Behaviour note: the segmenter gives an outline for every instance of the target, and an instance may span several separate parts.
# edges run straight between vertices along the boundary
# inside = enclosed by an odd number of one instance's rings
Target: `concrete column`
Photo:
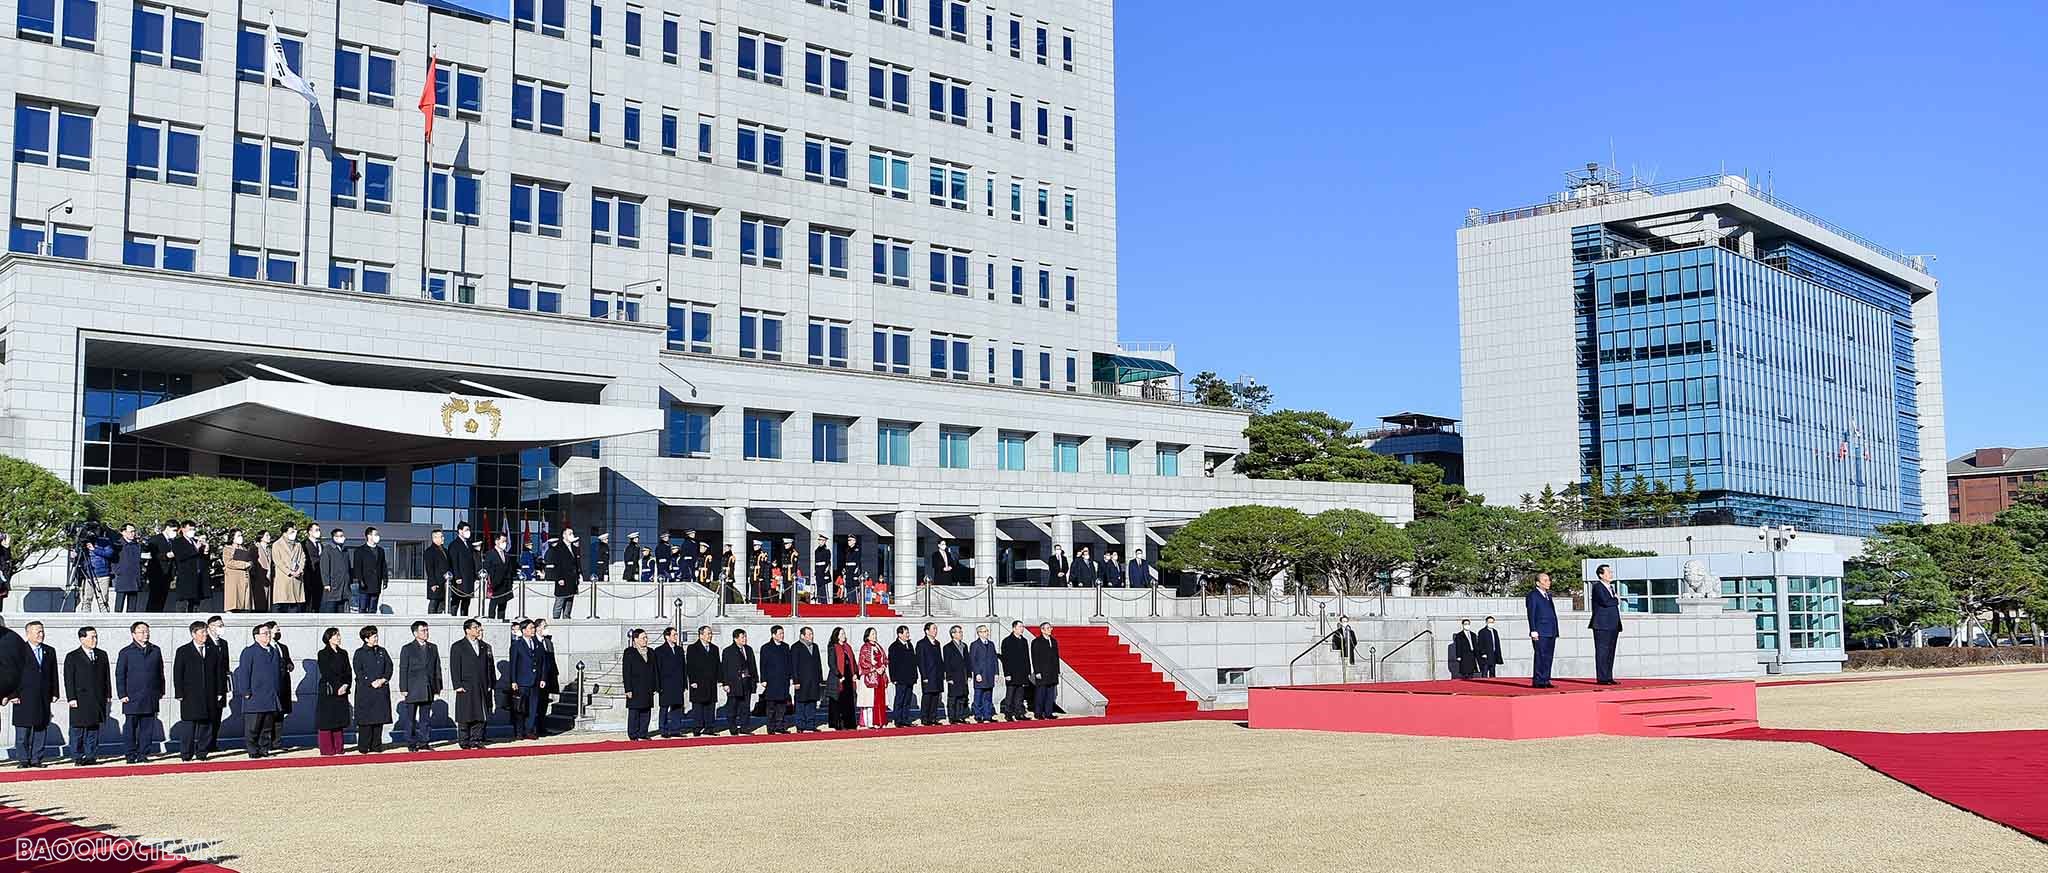
[[[893,550],[892,589],[896,598],[910,597],[917,583],[918,561],[917,533],[919,527],[917,519],[917,507],[906,505],[899,508],[894,515],[893,530]]]
[[[974,580],[977,585],[984,584],[987,579],[996,575],[999,562],[1000,543],[997,534],[997,515],[993,512],[981,512],[974,515],[974,556],[973,560]]]
[[[1060,548],[1071,559],[1074,554],[1074,523],[1073,516],[1068,513],[1061,513],[1054,517],[1052,528],[1054,545]]]
[[[1124,563],[1127,571],[1129,562],[1139,549],[1146,549],[1149,555],[1146,518],[1142,515],[1134,515],[1126,518],[1123,529],[1120,560]],[[1128,584],[1132,580],[1126,580]]]
[[[747,510],[744,505],[728,506],[721,509],[722,523],[722,547],[730,547],[739,561],[745,561],[749,554],[747,543]],[[714,555],[719,554],[719,550],[713,550]]]

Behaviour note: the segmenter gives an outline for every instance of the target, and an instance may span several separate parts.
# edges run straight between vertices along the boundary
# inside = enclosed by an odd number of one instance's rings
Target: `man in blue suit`
[[[1531,688],[1551,688],[1551,666],[1559,631],[1555,609],[1550,594],[1552,582],[1549,573],[1537,573],[1536,588],[1528,593],[1525,598],[1527,617],[1534,654]]]
[[[515,738],[537,740],[542,712],[541,697],[545,680],[539,642],[536,636],[537,629],[533,621],[521,620],[515,624],[516,635],[512,641],[508,684],[518,717],[512,725]]]
[[[1589,625],[1594,637],[1597,685],[1615,685],[1613,666],[1618,638],[1622,629],[1618,598],[1616,594],[1610,565],[1602,564],[1596,568],[1597,580],[1591,593],[1592,615]]]

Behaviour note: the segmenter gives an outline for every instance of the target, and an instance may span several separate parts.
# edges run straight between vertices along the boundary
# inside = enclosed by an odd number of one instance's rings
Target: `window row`
[[[981,351],[981,376],[986,383],[1053,390],[1056,384],[1068,391],[1078,391],[1081,384],[1080,351],[1071,349],[1056,357],[1054,349],[1010,344],[1006,351],[990,340]],[[743,308],[738,313],[738,355],[743,359],[796,362],[799,353],[786,343],[785,313]],[[667,347],[672,351],[713,354],[716,305],[686,301],[670,301],[667,310]],[[974,337],[934,330],[927,333],[923,370],[930,378],[967,381],[975,379]],[[815,316],[808,321],[802,360],[813,366],[848,369],[859,364],[851,358],[852,322]],[[912,354],[917,347],[917,331],[907,326],[873,325],[869,358],[865,361],[873,372],[906,375],[919,371]],[[601,306],[593,302],[593,316]]]
[[[873,461],[876,466],[912,467],[912,446],[918,431],[935,432],[934,466],[943,469],[973,469],[973,444],[981,429],[961,426],[920,426],[914,423],[883,420],[876,422]],[[1080,473],[1080,457],[1089,438],[1075,435],[1053,435],[1043,455],[1033,463],[1031,442],[1037,433],[997,429],[993,469],[1008,471],[1048,470],[1059,473]],[[663,453],[669,457],[709,457],[713,454],[712,420],[722,413],[711,407],[680,405],[668,409]],[[793,416],[787,412],[744,408],[741,413],[741,458],[748,460],[791,460],[785,455],[783,433]],[[811,416],[811,461],[815,463],[850,463],[849,440],[855,418],[819,414]],[[1134,441],[1097,438],[1103,454],[1102,472],[1111,475],[1130,475]],[[1180,456],[1185,446],[1157,442],[1153,475],[1180,476]]]
[[[1042,20],[1026,21],[1022,16],[1012,13],[999,20],[992,8],[982,13],[981,42],[989,53],[1007,50],[1009,57],[1020,60],[1029,60],[1042,67],[1052,67],[1056,38],[1059,67],[1066,72],[1075,72],[1075,30],[1061,26],[1055,34],[1054,25]],[[967,0],[924,0],[923,24],[930,35],[965,44],[970,42],[970,16]],[[912,0],[864,0],[869,19],[908,29],[912,27]],[[805,0],[807,4],[841,12],[850,12],[848,0]]]

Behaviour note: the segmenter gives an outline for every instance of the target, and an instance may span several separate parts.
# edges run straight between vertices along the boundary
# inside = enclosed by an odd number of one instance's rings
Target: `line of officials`
[[[664,630],[662,646],[649,646],[645,631],[635,628],[621,665],[630,739],[648,739],[652,712],[659,698],[661,736],[710,735],[721,721],[734,736],[753,732],[756,712],[765,710],[766,732],[815,731],[829,699],[828,726],[839,731],[860,728],[855,686],[873,690],[872,728],[889,723],[882,689],[895,687],[895,726],[994,721],[993,691],[999,674],[1007,684],[1002,713],[1012,721],[1054,717],[1060,673],[1058,643],[1047,623],[1035,638],[1016,621],[998,648],[983,624],[970,644],[956,625],[942,645],[934,623],[914,645],[907,626],[896,627],[896,641],[883,650],[870,627],[857,654],[837,628],[823,650],[807,626],[792,645],[777,624],[758,654],[742,629],[721,649],[708,626],[698,627],[695,641],[683,647],[677,627]],[[469,619],[447,653],[444,685],[441,652],[424,620],[411,623],[411,639],[393,657],[375,626],[364,626],[351,653],[339,628],[326,628],[315,662],[314,722],[322,755],[341,754],[344,732],[354,724],[360,754],[383,752],[385,730],[407,715],[402,735],[410,752],[430,749],[434,706],[445,701],[458,729],[458,747],[479,748],[502,691],[515,738],[538,739],[551,695],[560,694],[559,667],[544,620],[517,620],[504,677],[478,620]],[[141,763],[161,726],[158,716],[165,693],[164,655],[145,621],[130,624],[130,643],[113,656],[100,647],[97,628],[80,627],[77,646],[60,661],[39,620],[28,622],[17,636],[0,621],[0,705],[11,705],[19,767],[45,766],[52,724],[61,712],[70,726],[69,756],[80,766],[98,763],[101,735],[119,703],[126,762]],[[204,760],[217,751],[221,722],[231,708],[242,715],[247,756],[261,759],[280,751],[280,723],[293,712],[296,662],[271,621],[257,625],[231,671],[221,617],[189,625],[190,640],[173,654],[170,689],[188,729],[179,750],[181,760]]]

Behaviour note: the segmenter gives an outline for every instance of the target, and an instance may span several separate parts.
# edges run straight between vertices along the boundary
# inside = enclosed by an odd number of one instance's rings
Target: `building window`
[[[563,135],[565,122],[566,90],[565,86],[541,82],[533,79],[515,79],[513,91],[513,127],[558,136]]]
[[[935,333],[930,340],[929,369],[931,378],[967,380],[972,362],[969,357],[969,338]]]
[[[714,153],[713,143],[715,120],[712,116],[704,116],[700,115],[697,127],[697,156],[700,161],[709,162],[713,159]]]
[[[1130,471],[1129,467],[1131,442],[1113,441],[1106,441],[1105,472],[1114,475],[1128,475]]]
[[[671,254],[688,256],[703,259],[710,259],[713,255],[713,210],[703,207],[671,202],[668,214],[669,250]]]
[[[871,193],[889,196],[898,199],[907,200],[910,196],[909,176],[910,164],[908,155],[872,149],[869,162],[869,187]]]
[[[1036,141],[1038,145],[1044,146],[1049,144],[1049,107],[1041,103],[1036,110]]]
[[[91,110],[53,104],[22,101],[17,103],[15,117],[15,159],[17,163],[50,166],[65,169],[90,171],[94,116]]]
[[[909,113],[909,82],[910,68],[879,61],[870,63],[869,76],[869,101],[871,106],[903,113]]]
[[[845,463],[849,460],[847,452],[850,422],[845,419],[814,415],[812,425],[812,461],[819,463]]]
[[[393,182],[395,175],[395,160],[384,157],[337,152],[332,161],[330,187],[332,204],[337,208],[354,209],[387,215],[392,209]]]
[[[269,29],[265,26],[244,21],[241,25],[237,40],[237,77],[242,81],[267,83],[270,52],[268,43]],[[290,68],[303,74],[305,68],[302,63],[303,36],[288,34],[280,31],[277,35]]]
[[[786,224],[782,220],[758,216],[743,215],[741,224],[740,259],[741,264],[779,269],[783,266],[783,235]]]
[[[90,51],[94,48],[96,40],[98,5],[94,0],[20,0],[17,13],[17,36],[26,39],[59,44],[65,47]]]
[[[628,5],[625,12],[624,25],[625,54],[629,57],[640,57],[642,53],[643,39],[643,24],[644,14],[640,6]]]
[[[662,37],[661,41],[662,49],[661,59],[664,64],[673,65],[679,64],[680,50],[680,22],[674,15],[664,15],[662,23]]]
[[[1025,382],[1025,351],[1021,348],[1013,348],[1011,352],[1011,385],[1015,387],[1023,387]]]
[[[1022,59],[1022,33],[1023,25],[1021,20],[1013,16],[1009,21],[1008,42],[1009,56],[1014,59]]]
[[[661,153],[667,156],[674,156],[678,154],[680,138],[680,116],[675,110],[665,108],[661,117]]]
[[[808,231],[808,256],[809,270],[812,275],[822,275],[834,278],[845,278],[849,275],[848,264],[852,231],[811,224]]]
[[[590,6],[589,26],[591,47],[601,49],[603,45],[603,12],[601,4],[593,3]]]
[[[781,428],[784,416],[779,413],[750,411],[744,413],[743,426],[743,457],[747,460],[780,460],[782,456]]]
[[[237,245],[230,250],[230,275],[239,278],[265,281],[283,284],[297,284],[298,253],[263,249]]]
[[[885,21],[900,27],[908,27],[909,17],[909,0],[868,0],[870,18],[879,21]]]
[[[1839,649],[1843,648],[1842,631],[1842,610],[1839,579],[1830,577],[1787,576],[1786,580],[1787,590],[1787,624],[1789,646],[1793,649]]]
[[[642,301],[640,295],[619,291],[592,291],[590,313],[591,318],[638,323],[640,319]]]
[[[740,336],[739,353],[742,358],[775,361],[782,360],[782,338],[783,316],[778,313],[742,310],[740,316]]]
[[[808,363],[814,366],[827,366],[837,368],[847,368],[849,363],[848,342],[850,327],[847,323],[814,318],[809,321],[808,338]]]
[[[29,254],[44,254],[57,257],[86,260],[89,252],[89,228],[54,223],[47,226],[42,221],[17,220],[11,225],[8,251]]]
[[[1070,312],[1077,312],[1077,278],[1073,273],[1064,275],[1065,311]]]
[[[715,24],[708,22],[700,22],[700,30],[698,36],[698,65],[701,72],[713,72],[715,68],[714,52],[715,48]]]
[[[929,204],[965,211],[968,207],[968,168],[956,165],[933,161],[929,173]]]
[[[1023,104],[1021,99],[1014,95],[1009,104],[1009,127],[1010,135],[1013,140],[1021,140],[1023,127]]]
[[[757,79],[765,84],[779,86],[783,84],[784,69],[783,64],[784,42],[780,39],[749,31],[743,30],[739,33],[737,61],[738,76],[748,79]]]
[[[429,220],[472,226],[480,224],[482,177],[480,173],[448,167],[434,167],[431,172],[427,194]]]
[[[199,243],[192,240],[181,240],[164,237],[131,234],[125,242],[123,252],[123,263],[127,265],[195,273]]]
[[[473,305],[476,300],[476,289],[481,280],[480,275],[441,270],[435,270],[425,274],[422,279],[421,295],[423,299],[447,303],[452,295],[454,301],[464,305]]]
[[[1010,217],[1012,221],[1021,222],[1023,211],[1022,183],[1013,179],[1010,185]]]
[[[1051,305],[1051,271],[1042,267],[1038,271],[1038,301],[1041,309],[1049,309]]]
[[[909,262],[911,242],[904,240],[896,240],[877,236],[872,245],[873,263],[872,278],[875,283],[907,288],[911,285]]]
[[[873,371],[907,375],[910,371],[910,347],[911,335],[907,328],[877,327],[873,333]]]
[[[132,59],[138,63],[194,72],[201,71],[204,43],[204,17],[191,12],[161,5],[137,4],[133,16]],[[32,1],[23,3],[23,8],[34,5]]]
[[[592,198],[592,243],[602,245],[615,245],[622,248],[638,249],[641,237],[641,200],[632,196],[598,191]]]
[[[1063,473],[1079,473],[1079,458],[1082,439],[1078,437],[1059,436],[1055,438],[1053,457],[1053,471]]]
[[[335,259],[330,262],[328,288],[338,290],[359,291],[378,294],[389,294],[392,274],[394,267],[388,264],[377,264],[353,260]]]
[[[1048,188],[1042,186],[1037,189],[1037,217],[1039,226],[1044,227],[1049,226],[1050,213],[1049,209],[1050,199],[1050,192]]]
[[[1158,444],[1156,458],[1156,475],[1164,477],[1177,477],[1179,473],[1179,458],[1182,447],[1175,445]]]
[[[670,457],[708,457],[710,453],[709,439],[712,411],[703,407],[671,406],[667,411],[666,437],[667,443],[664,455]]]
[[[931,119],[964,126],[968,123],[967,95],[969,83],[943,76],[931,75],[929,82],[928,112]]]
[[[850,55],[820,46],[806,46],[804,72],[806,92],[828,96],[834,99],[846,100],[848,96],[848,74]]]
[[[233,172],[235,190],[239,193],[262,195],[266,192],[273,199],[296,200],[300,189],[299,162],[300,144],[241,134],[237,139],[234,151]]]
[[[547,37],[566,38],[566,0],[512,0],[515,27],[520,30],[540,33]]]
[[[930,289],[934,292],[966,296],[971,279],[968,272],[968,252],[934,246],[930,252]]]
[[[805,148],[805,177],[807,181],[818,182],[841,188],[848,186],[848,154],[851,143],[814,136],[806,137]]]
[[[783,170],[783,152],[784,130],[742,121],[738,124],[737,133],[736,163],[741,169],[754,170],[772,175],[781,175]]]
[[[1073,114],[1069,113],[1063,115],[1062,126],[1062,133],[1063,149],[1070,152],[1075,150],[1075,123]]]
[[[877,427],[877,465],[907,467],[911,465],[910,448],[911,425],[902,423],[884,422]]]
[[[594,142],[602,141],[602,106],[604,95],[594,91],[589,94],[587,133],[590,140]]]
[[[1063,32],[1061,39],[1061,47],[1062,69],[1066,72],[1075,72],[1074,35],[1070,32]]]
[[[436,116],[476,120],[482,117],[484,72],[474,67],[467,67],[443,61],[435,66],[435,112]]]
[[[1022,471],[1027,469],[1026,456],[1029,434],[1005,431],[998,434],[997,464],[998,470],[1013,471]]]
[[[1077,352],[1069,349],[1069,353],[1065,359],[1065,390],[1069,392],[1077,391]]]
[[[507,306],[511,309],[556,314],[560,314],[563,288],[557,285],[546,285],[527,281],[513,280],[508,287]]]
[[[1068,231],[1076,231],[1076,196],[1074,191],[1070,189],[1064,193],[1063,210],[1064,229]]]
[[[1041,351],[1038,356],[1038,387],[1042,390],[1051,390],[1051,362],[1052,356],[1050,352]]]
[[[623,143],[627,149],[638,150],[642,137],[642,109],[639,102],[628,100],[624,104],[622,133]]]
[[[668,306],[666,343],[669,350],[705,354],[713,352],[712,321],[712,307],[702,304],[683,302],[671,302]]]
[[[1048,29],[1041,23],[1035,30],[1035,55],[1036,63],[1041,66],[1048,65],[1049,48]]]
[[[191,472],[189,450],[168,446],[120,432],[120,420],[125,413],[193,393],[191,374],[86,367],[82,405],[84,437],[81,471],[82,484],[88,488],[109,483],[187,474]]]
[[[200,136],[199,128],[169,122],[136,118],[130,122],[128,150],[128,174],[130,178],[158,181],[187,186],[197,186]]]
[[[939,467],[946,469],[968,469],[970,465],[970,456],[971,430],[951,427],[941,427],[939,434]]]
[[[1016,305],[1023,305],[1025,296],[1025,268],[1020,264],[1013,263],[1010,270],[1011,278],[1011,293],[1012,303]]]
[[[515,178],[511,186],[510,221],[512,232],[560,238],[563,234],[563,206],[567,193],[567,186],[543,181]]]

